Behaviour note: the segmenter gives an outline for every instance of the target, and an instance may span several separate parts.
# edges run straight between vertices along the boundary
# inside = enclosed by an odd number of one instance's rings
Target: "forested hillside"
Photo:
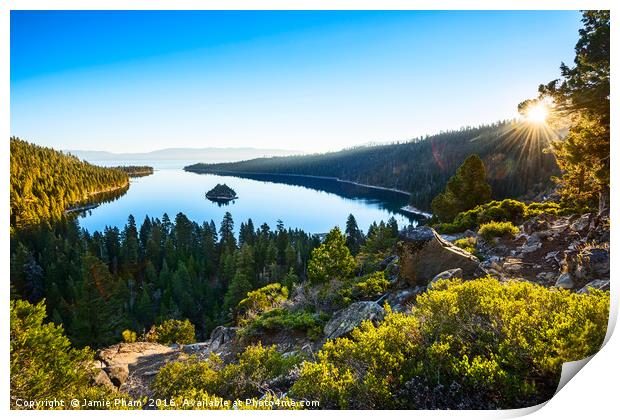
[[[124,328],[143,332],[156,322],[172,319],[188,319],[196,325],[199,338],[207,337],[212,327],[226,321],[230,310],[251,290],[275,281],[290,285],[304,275],[310,253],[320,240],[299,230],[285,229],[281,223],[274,230],[265,224],[255,228],[251,220],[241,223],[238,239],[234,233],[234,221],[228,212],[218,227],[213,221],[199,224],[179,213],[173,221],[165,213],[162,218],[146,218],[139,227],[131,214],[122,230],[115,227],[91,234],[80,229],[76,220],[65,220],[48,227],[18,231],[11,239],[11,275],[12,295],[35,303],[45,298],[49,318],[58,324],[62,324],[75,345],[103,346],[118,341]]]
[[[229,172],[240,172],[275,173],[332,177],[364,184],[399,189],[411,192],[411,203],[418,208],[429,210],[431,201],[442,189],[461,163],[472,154],[478,154],[484,161],[494,198],[517,197],[527,195],[531,196],[545,189],[550,184],[549,177],[558,173],[558,169],[553,156],[543,153],[553,135],[549,130],[538,130],[513,121],[462,129],[414,139],[408,142],[348,149],[332,153],[284,157],[262,158],[232,163],[208,164],[197,164],[186,167],[187,171],[218,173]]]
[[[128,175],[121,170],[98,167],[82,161],[75,157],[49,148],[42,147],[29,143],[13,136],[10,140],[10,202],[11,212],[10,219],[11,227],[17,228],[36,224],[43,221],[59,219],[68,207],[87,202],[94,195],[120,189],[128,185]]]

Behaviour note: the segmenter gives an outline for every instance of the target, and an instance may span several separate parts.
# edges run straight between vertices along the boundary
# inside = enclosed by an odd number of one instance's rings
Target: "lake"
[[[291,176],[261,176],[257,175],[240,177],[189,173],[181,168],[188,163],[171,161],[153,162],[140,161],[124,162],[101,161],[92,163],[103,166],[130,165],[149,165],[155,168],[154,175],[130,179],[130,187],[126,194],[113,201],[105,203],[80,215],[79,219],[80,225],[92,233],[96,230],[102,231],[107,225],[123,228],[130,213],[134,216],[139,227],[146,216],[160,218],[166,212],[173,221],[176,213],[183,212],[189,219],[200,223],[213,220],[218,227],[226,211],[231,212],[236,228],[250,217],[256,227],[265,222],[274,229],[278,220],[282,220],[287,228],[299,228],[311,233],[325,233],[335,226],[340,226],[344,230],[347,216],[353,213],[361,230],[366,231],[372,222],[386,221],[393,216],[401,227],[411,224],[416,225],[424,218],[401,210],[408,202],[408,195],[392,191],[370,188],[332,180]],[[212,202],[205,198],[205,193],[218,183],[225,183],[236,191],[239,198],[225,205]]]

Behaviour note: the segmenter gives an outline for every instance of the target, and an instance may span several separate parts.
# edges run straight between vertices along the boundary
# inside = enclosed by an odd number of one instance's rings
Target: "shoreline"
[[[427,218],[431,218],[433,214],[417,209],[417,208],[410,205],[407,205],[400,208],[402,209],[400,210],[410,213],[421,215]]]
[[[120,186],[110,188],[102,190],[91,192],[86,195],[85,199],[80,202],[84,204],[77,204],[76,203],[77,207],[70,207],[64,210],[63,213],[66,214],[83,211],[90,210],[95,208],[99,206],[102,202],[92,203],[88,203],[87,200],[92,197],[102,194],[117,191],[126,188],[130,186],[129,178],[126,183]]]
[[[241,175],[247,174],[250,175],[260,175],[281,176],[298,177],[331,180],[363,187],[388,191],[399,193],[404,195],[411,196],[411,193],[404,190],[361,183],[353,181],[341,179],[336,177],[322,176],[301,174],[279,173],[256,172],[234,171],[228,171],[224,170],[220,171],[202,171],[190,170],[183,168],[184,171],[196,173],[222,174]],[[421,214],[424,212],[418,210]]]
[[[411,193],[403,190],[360,183],[355,181],[345,180],[335,177],[311,175],[300,174],[278,173],[256,172],[232,171],[227,170],[215,171],[203,171],[189,170],[184,167],[183,170],[185,171],[199,174],[204,173],[208,173],[218,175],[223,175],[227,174],[234,175],[257,175],[280,176],[297,177],[319,179],[331,180],[343,183],[347,183],[352,185],[381,190],[394,192],[411,197]],[[409,204],[400,208],[405,212],[422,216],[428,218],[432,217],[432,214],[421,210]]]

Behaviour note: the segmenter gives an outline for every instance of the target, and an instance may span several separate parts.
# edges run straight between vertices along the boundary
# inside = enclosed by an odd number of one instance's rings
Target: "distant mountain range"
[[[210,147],[206,148],[170,148],[141,153],[113,153],[105,151],[75,150],[66,150],[65,152],[87,161],[158,161],[167,160],[174,161],[183,160],[191,162],[215,163],[237,161],[266,157],[283,156],[289,156],[303,153],[299,151],[278,149],[244,148],[219,148]]]

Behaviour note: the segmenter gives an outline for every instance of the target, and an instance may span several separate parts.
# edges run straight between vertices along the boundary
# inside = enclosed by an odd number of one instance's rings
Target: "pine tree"
[[[234,224],[232,216],[229,212],[226,212],[221,223],[219,232],[220,236],[220,244],[221,248],[229,251],[233,251],[237,246],[235,237],[234,232]]]
[[[125,226],[121,235],[123,263],[127,265],[131,270],[133,272],[138,261],[139,251],[139,247],[138,232],[136,227],[135,218],[130,214],[128,218],[128,222]]]
[[[489,201],[491,197],[491,187],[486,181],[486,171],[483,163],[479,156],[475,155],[470,155],[457,170],[456,174],[448,180],[445,191],[434,198],[431,205],[433,213],[441,222],[451,222],[458,213],[472,209],[476,206]]]
[[[224,309],[227,310],[234,308],[242,299],[246,297],[247,293],[252,290],[252,285],[246,275],[239,269],[235,274],[225,295],[223,305]]]
[[[312,251],[311,258],[308,265],[308,279],[314,284],[324,283],[333,279],[345,279],[352,275],[355,268],[355,261],[346,245],[346,239],[338,227],[334,227],[328,234],[323,244]]]
[[[540,99],[551,97],[554,105],[553,113],[558,120],[570,119],[571,127],[565,141],[554,142],[552,148],[563,173],[562,178],[557,178],[564,201],[569,205],[586,206],[592,202],[590,195],[598,196],[599,213],[609,209],[610,161],[610,10],[591,10],[583,12],[582,20],[584,27],[579,32],[580,37],[575,47],[574,67],[570,67],[562,63],[560,68],[562,77],[539,87]]]
[[[352,214],[349,214],[346,223],[345,233],[346,237],[346,244],[350,251],[352,255],[356,255],[359,251],[363,243],[364,239],[363,235],[358,226],[357,222],[355,218]]]

